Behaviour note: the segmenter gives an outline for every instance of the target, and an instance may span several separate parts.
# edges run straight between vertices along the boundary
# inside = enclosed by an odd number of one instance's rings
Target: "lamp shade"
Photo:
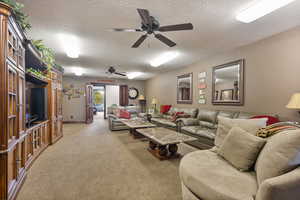
[[[158,103],[157,99],[155,97],[153,98],[152,99],[151,104],[153,104],[153,105]]]
[[[296,93],[294,94],[293,94],[287,106],[286,107],[290,109],[300,109],[300,93]]]
[[[145,99],[144,95],[139,95],[138,100],[145,100]]]

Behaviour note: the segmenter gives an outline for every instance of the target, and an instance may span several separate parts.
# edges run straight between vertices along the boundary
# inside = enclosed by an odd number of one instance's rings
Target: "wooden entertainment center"
[[[0,3],[0,67],[0,200],[11,200],[15,199],[16,195],[25,179],[27,171],[33,162],[49,145],[53,144],[63,136],[62,129],[62,70],[58,69],[53,66],[48,72],[48,79],[41,79],[25,71],[28,66],[43,71],[47,70],[47,65],[43,62],[39,53],[14,19],[11,13],[11,8],[4,4]],[[30,107],[30,103],[25,102],[31,89],[27,87],[40,88],[45,94],[44,109],[45,119],[40,121],[34,119],[30,124],[27,111]],[[31,95],[30,100],[36,98]],[[38,102],[43,100],[35,99]]]

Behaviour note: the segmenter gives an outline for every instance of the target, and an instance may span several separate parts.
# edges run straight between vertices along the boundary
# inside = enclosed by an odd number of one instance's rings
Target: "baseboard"
[[[67,124],[68,123],[86,123],[86,121],[64,121],[62,122]]]

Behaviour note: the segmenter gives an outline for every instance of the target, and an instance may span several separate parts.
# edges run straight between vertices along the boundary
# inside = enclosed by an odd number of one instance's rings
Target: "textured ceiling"
[[[47,45],[55,50],[57,62],[65,68],[66,74],[72,75],[70,67],[81,67],[85,69],[84,75],[91,76],[104,76],[108,66],[112,65],[121,71],[140,71],[145,73],[142,79],[148,78],[161,72],[188,65],[198,61],[210,55],[244,45],[300,25],[300,1],[296,1],[250,24],[244,24],[235,20],[236,13],[247,7],[252,0],[125,0],[18,0],[26,5],[25,10],[30,16],[33,27],[29,34],[33,39],[43,39]],[[148,38],[139,48],[135,49],[130,48],[142,33],[124,32],[111,32],[106,30],[112,28],[139,28],[141,21],[137,13],[136,8],[145,8],[164,25],[192,22],[194,26],[194,31],[169,32],[164,34],[176,42],[177,46],[170,48],[152,37]],[[72,59],[67,57],[58,38],[59,33],[73,34],[79,38],[80,54],[79,59]],[[180,56],[158,68],[150,67],[149,62],[165,51],[178,51]]]

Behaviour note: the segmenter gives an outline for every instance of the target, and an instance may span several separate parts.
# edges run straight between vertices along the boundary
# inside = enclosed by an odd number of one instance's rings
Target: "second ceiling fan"
[[[154,37],[170,47],[172,47],[176,45],[177,44],[165,36],[161,34],[155,32],[163,32],[176,31],[189,30],[193,30],[193,26],[192,23],[187,23],[174,25],[164,26],[160,26],[160,23],[152,16],[150,16],[149,11],[145,9],[137,9],[138,12],[142,20],[141,27],[140,29],[127,29],[117,28],[113,29],[114,31],[123,32],[144,32],[145,34],[140,37],[132,46],[132,48],[138,48],[145,40],[148,36],[149,35],[154,34]]]

